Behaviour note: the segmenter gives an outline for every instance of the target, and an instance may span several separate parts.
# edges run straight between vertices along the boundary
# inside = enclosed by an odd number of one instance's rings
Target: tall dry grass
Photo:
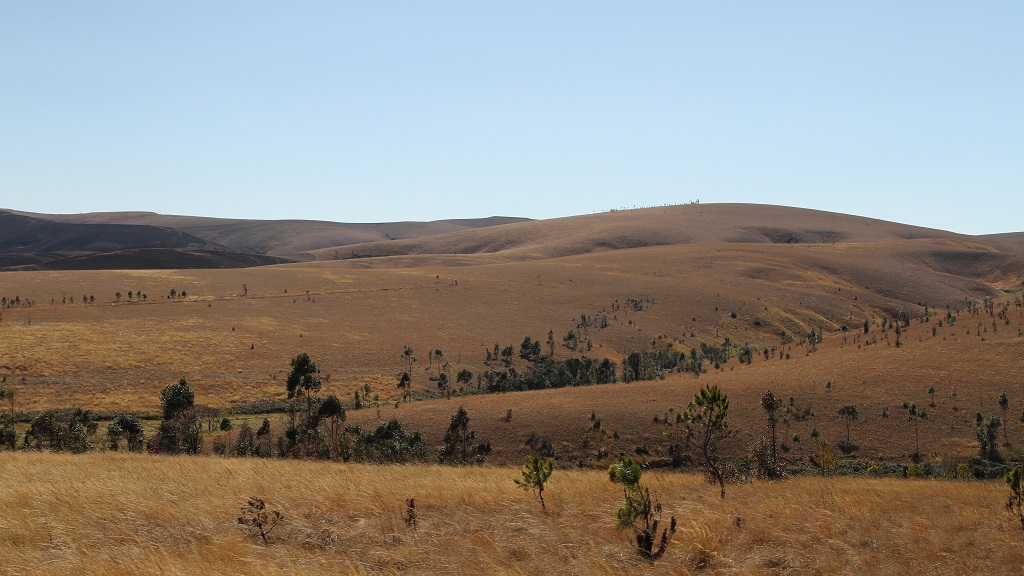
[[[16,575],[47,574],[618,574],[630,573],[715,574],[1019,574],[1024,558],[1024,534],[1002,508],[1006,490],[1001,483],[916,481],[887,479],[813,478],[729,486],[727,500],[695,476],[649,472],[643,477],[681,526],[665,557],[653,566],[634,555],[627,536],[613,529],[612,514],[622,493],[599,471],[555,471],[545,493],[551,513],[545,517],[536,501],[511,483],[516,469],[346,465],[342,464],[110,454],[67,455],[2,453],[0,457],[0,573]],[[286,516],[266,547],[236,525],[239,508],[250,494],[261,497]],[[401,521],[405,498],[415,496],[420,526],[414,531]]]

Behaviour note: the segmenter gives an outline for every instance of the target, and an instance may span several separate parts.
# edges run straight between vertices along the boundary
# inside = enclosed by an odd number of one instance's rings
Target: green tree
[[[761,404],[762,408],[765,413],[771,441],[769,454],[770,458],[768,475],[773,478],[781,475],[781,470],[778,462],[776,428],[778,417],[778,411],[781,407],[781,403],[769,389],[763,394]]]
[[[328,421],[328,433],[330,441],[331,457],[336,458],[338,457],[340,450],[339,444],[341,425],[346,419],[346,412],[338,397],[332,394],[327,397],[320,405],[318,412],[319,419]]]
[[[983,458],[993,462],[998,462],[1002,460],[1001,456],[998,449],[998,430],[1003,424],[1001,418],[992,414],[986,422],[981,413],[976,414],[976,436],[979,442],[979,454]]]
[[[416,361],[415,357],[413,356],[414,352],[412,348],[407,345],[403,349],[402,357],[406,360],[407,366],[407,372],[412,373],[412,363]]]
[[[318,377],[319,369],[304,351],[291,360],[292,369],[286,380],[288,399],[297,399],[304,396],[306,400],[306,426],[314,429],[313,407],[315,400],[315,394],[321,389],[321,382]]]
[[[1008,398],[1005,392],[1000,394],[998,401],[999,407],[1003,415],[1002,417],[1004,436],[1004,445],[1008,447],[1010,444],[1008,437],[1008,426],[1007,413],[1009,406]]]
[[[1019,466],[1012,469],[1005,474],[1004,479],[1011,491],[1011,493],[1006,505],[1007,510],[1020,521],[1022,528],[1024,528],[1024,488],[1022,488],[1022,467]]]
[[[161,392],[161,404],[163,417],[157,437],[157,444],[163,452],[195,454],[201,451],[202,443],[200,422],[194,406],[194,394],[192,390],[184,379],[180,379],[179,383],[167,386]]]
[[[5,399],[10,401],[10,410],[0,414],[0,448],[6,447],[10,450],[16,449],[17,435],[14,426],[15,422],[14,399],[14,390],[0,386],[0,401]]]
[[[726,421],[730,402],[717,386],[706,386],[698,391],[682,415],[682,421],[686,424],[686,441],[692,445],[696,443],[703,457],[706,469],[720,485],[721,497],[725,498],[725,480],[719,454],[719,442],[729,436],[731,432]]]
[[[851,438],[851,424],[859,419],[859,414],[857,408],[854,404],[847,404],[838,409],[838,415],[844,419],[846,423],[847,435],[846,443],[847,447],[852,447]]]
[[[397,382],[397,387],[402,390],[402,398],[407,400],[410,394],[409,390],[411,386],[411,378],[410,373],[407,371],[402,373]]]
[[[251,457],[258,454],[258,446],[256,438],[256,434],[252,428],[248,423],[243,421],[239,429],[237,438],[234,445],[234,455],[241,457]]]
[[[227,455],[230,451],[226,448],[231,446],[231,432],[233,428],[232,422],[229,418],[225,417],[221,421],[219,427],[220,431],[227,434],[227,441],[225,444],[225,454]]]
[[[914,426],[915,438],[915,451],[912,459],[916,462],[920,459],[919,438],[919,425],[921,420],[927,417],[926,413],[918,409],[916,404],[911,404],[909,408],[908,419]],[[897,329],[899,326],[897,323]]]
[[[440,463],[459,464],[466,464],[469,459],[471,444],[475,437],[475,431],[468,430],[469,418],[465,408],[460,406],[451,419],[450,425],[443,439],[443,445],[437,459]]]
[[[97,426],[90,411],[77,408],[73,410],[48,410],[33,418],[24,437],[25,446],[41,450],[45,447],[54,452],[84,453],[92,448],[91,436],[95,433]]]
[[[114,417],[107,427],[108,446],[111,451],[118,451],[122,441],[126,441],[129,452],[137,452],[141,451],[144,445],[144,430],[142,424],[136,416],[122,414]]]
[[[264,457],[269,455],[271,452],[270,438],[271,432],[271,427],[268,419],[264,418],[261,426],[256,432],[256,436],[259,454]]]
[[[650,492],[641,482],[642,471],[640,465],[628,456],[624,456],[620,461],[609,468],[609,477],[612,482],[623,485],[623,506],[615,512],[618,530],[631,529],[634,533],[637,552],[646,559],[653,561],[662,556],[676,530],[676,519],[672,515],[669,528],[662,529],[659,539],[659,527],[662,515],[661,503],[652,499]]]
[[[524,490],[527,491],[533,490],[539,499],[543,512],[547,515],[545,502],[543,496],[543,492],[545,488],[545,484],[551,475],[553,468],[553,459],[543,459],[536,453],[532,453],[524,465],[519,478],[513,479],[514,483]]]

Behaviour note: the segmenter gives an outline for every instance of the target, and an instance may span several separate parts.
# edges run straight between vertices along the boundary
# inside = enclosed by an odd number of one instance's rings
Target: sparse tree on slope
[[[729,436],[731,432],[726,421],[730,402],[717,386],[706,386],[697,392],[683,414],[682,419],[686,426],[686,437],[688,442],[697,445],[704,459],[706,469],[720,485],[721,497],[725,499],[725,478],[719,455],[719,442]]]

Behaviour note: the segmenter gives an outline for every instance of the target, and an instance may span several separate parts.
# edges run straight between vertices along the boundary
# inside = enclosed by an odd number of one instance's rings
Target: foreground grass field
[[[100,453],[75,456],[0,452],[0,573],[7,574],[410,574],[698,574],[1018,574],[1024,561],[1024,533],[1002,507],[1007,493],[1004,483],[845,478],[809,478],[729,486],[726,500],[697,476],[649,472],[643,477],[680,525],[664,559],[652,565],[634,555],[628,536],[613,529],[613,513],[621,498],[621,490],[600,471],[555,471],[545,493],[550,515],[544,516],[532,496],[514,487],[515,468],[386,467],[305,462],[171,457]],[[265,546],[242,531],[236,522],[240,506],[253,494],[286,516]],[[415,531],[402,521],[405,498],[415,497],[419,523]]]

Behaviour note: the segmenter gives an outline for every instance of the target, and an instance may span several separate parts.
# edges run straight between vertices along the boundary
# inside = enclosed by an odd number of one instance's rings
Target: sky
[[[1024,2],[729,2],[260,2],[256,1],[74,2],[0,0],[0,207],[47,213],[138,210],[174,214],[267,219],[291,218],[362,222],[467,218],[501,215],[546,218],[687,202],[756,202],[842,212],[973,234],[1024,231]]]

